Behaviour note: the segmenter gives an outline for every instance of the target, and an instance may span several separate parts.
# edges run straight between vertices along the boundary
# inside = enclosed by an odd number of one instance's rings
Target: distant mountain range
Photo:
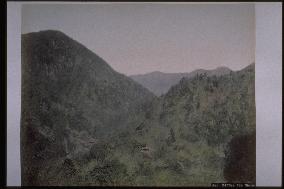
[[[59,31],[49,30],[22,35],[22,84],[21,137],[21,161],[22,185],[65,186],[178,186],[209,186],[213,182],[255,182],[255,116],[254,63],[239,71],[232,71],[224,67],[213,70],[199,70],[189,73],[167,74],[158,72],[137,76],[128,77],[115,71],[100,57],[76,41]]]
[[[215,75],[218,76],[228,74],[233,71],[226,67],[218,67],[218,68],[211,70],[200,69],[193,71],[189,73],[165,73],[157,71],[145,74],[133,75],[130,76],[131,78],[142,85],[148,89],[156,95],[159,96],[166,93],[170,88],[171,87],[177,84],[183,77],[187,78],[191,78],[199,74],[206,74],[207,76],[211,76]]]

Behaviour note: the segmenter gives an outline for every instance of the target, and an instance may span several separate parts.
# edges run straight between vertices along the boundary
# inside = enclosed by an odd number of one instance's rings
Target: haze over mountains
[[[157,71],[145,74],[133,75],[130,76],[133,80],[139,83],[148,89],[156,95],[159,96],[166,93],[170,88],[171,87],[177,84],[183,77],[190,78],[195,76],[198,74],[207,74],[207,76],[211,76],[215,75],[218,76],[228,74],[232,71],[228,68],[224,67],[218,67],[218,68],[211,70],[200,69],[193,71],[189,73],[165,73]]]
[[[157,95],[168,88],[166,93],[160,97],[156,96],[145,87],[132,79],[113,70],[103,59],[63,33],[58,31],[49,30],[22,35],[22,94],[21,139],[22,185],[70,185],[145,186],[208,186],[213,182],[255,182],[255,112],[254,89],[254,63],[239,71],[233,72],[226,68],[219,68],[212,71],[200,70],[186,74],[176,74],[170,75],[158,73],[147,74],[157,84],[163,77],[167,81],[164,88],[152,89]]]

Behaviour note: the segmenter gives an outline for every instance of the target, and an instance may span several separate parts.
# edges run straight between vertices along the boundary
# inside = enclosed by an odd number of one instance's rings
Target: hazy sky
[[[89,4],[57,5],[53,4],[45,5],[36,5],[28,4],[23,6],[22,11],[22,33],[32,32],[49,29],[60,30],[87,47],[105,60],[116,70],[127,75],[152,72],[152,71],[173,72],[189,72],[199,68],[212,69],[221,66],[226,66],[234,70],[241,69],[254,61],[255,53],[255,27],[254,4],[242,3],[244,4],[103,4]]]

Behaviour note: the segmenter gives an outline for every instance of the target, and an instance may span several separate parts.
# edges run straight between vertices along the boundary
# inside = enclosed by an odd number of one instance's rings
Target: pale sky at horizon
[[[22,33],[36,32],[43,30],[60,30],[72,38],[81,43],[105,60],[112,67],[117,71],[127,75],[140,74],[158,71],[170,73],[179,72],[190,72],[196,69],[213,69],[217,67],[224,66],[228,67],[233,70],[238,70],[243,68],[255,61],[255,12],[253,3],[227,4],[151,4],[148,3],[144,4],[58,4],[27,4],[22,6]]]

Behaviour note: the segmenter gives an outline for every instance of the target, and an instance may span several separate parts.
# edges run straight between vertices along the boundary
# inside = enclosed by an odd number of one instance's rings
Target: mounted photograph
[[[21,44],[21,173],[22,186],[210,186],[214,183],[244,183],[255,185],[256,181],[256,117],[255,94],[255,9],[252,3],[118,3],[28,3],[22,5]]]

